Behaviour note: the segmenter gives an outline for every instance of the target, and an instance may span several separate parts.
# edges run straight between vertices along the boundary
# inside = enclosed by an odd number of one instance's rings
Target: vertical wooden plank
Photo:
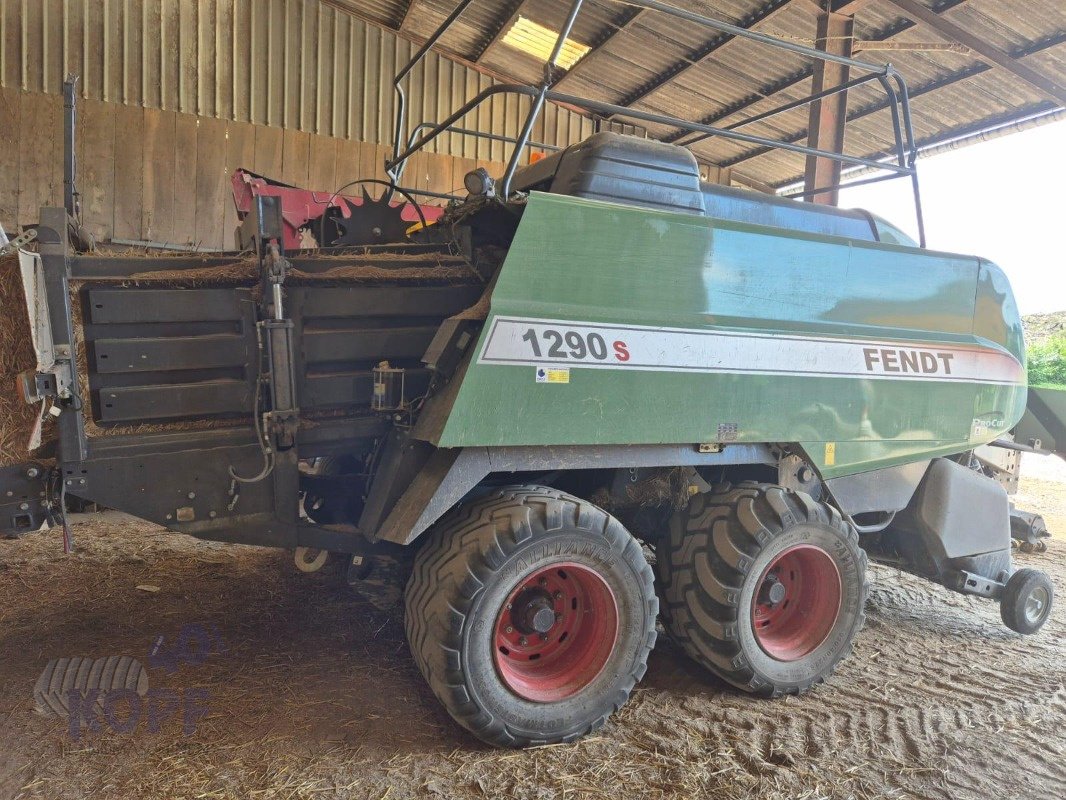
[[[18,215],[19,177],[19,133],[20,127],[21,93],[12,88],[0,88],[0,222],[10,237],[16,230]]]
[[[342,139],[337,141],[337,155],[333,191],[351,181],[362,177],[361,173],[362,143],[347,139]]]
[[[226,187],[224,197],[223,248],[236,248],[235,232],[239,221],[232,195],[232,175],[238,169],[254,170],[256,127],[248,123],[230,122],[227,127],[226,158]]]
[[[115,105],[96,100],[84,99],[79,102],[78,132],[76,144],[77,170],[77,184],[81,199],[82,221],[86,229],[99,241],[106,241],[112,234],[114,215],[115,141]]]
[[[226,162],[226,121],[201,117],[198,121],[197,132],[195,179],[195,241],[200,246],[221,250],[224,245],[223,223],[225,218]]]
[[[283,132],[280,128],[265,126],[255,126],[254,155],[254,172],[276,180],[281,180],[282,170]]]
[[[309,175],[307,187],[317,191],[332,192],[338,188],[336,181],[337,147],[337,140],[327,136],[312,136],[310,142],[310,154]]]
[[[11,2],[0,3],[0,36],[3,40],[0,50],[0,81],[4,86],[16,89],[21,87],[22,75],[22,66],[21,5]]]
[[[109,37],[116,32],[110,30],[105,34],[106,26],[103,3],[99,2],[83,3],[83,35],[81,53],[83,62],[77,71],[81,74],[80,88],[84,97],[99,100],[105,99],[105,63],[108,50],[105,46],[105,35]]]
[[[462,187],[462,181],[454,185],[452,177],[454,157],[447,155],[429,154],[427,167],[428,179],[427,187],[429,191],[440,193],[449,193],[458,186]],[[429,200],[433,204],[441,204],[445,201]]]
[[[143,109],[143,203],[141,228],[145,239],[158,242],[173,241],[175,237],[174,218],[175,142],[177,113],[170,111]]]
[[[428,190],[430,182],[429,163],[431,158],[435,158],[436,154],[424,150],[414,153],[407,161],[400,184],[408,189]]]
[[[464,180],[466,175],[478,166],[476,159],[472,158],[453,158],[451,164],[452,169],[451,176],[451,180],[452,186],[456,188],[456,193],[462,196],[466,196],[466,191],[464,187]]]
[[[309,173],[310,143],[311,135],[302,131],[292,130],[285,130],[283,135],[282,174],[281,180],[286,183],[303,188],[308,187]]]
[[[145,238],[142,231],[144,200],[144,109],[134,106],[116,106],[115,155],[114,173],[115,177],[115,198],[113,232],[113,237],[136,240]]]
[[[56,162],[62,157],[62,133],[60,122],[62,100],[59,96],[25,92],[22,96],[18,132],[17,157],[18,207],[17,222],[18,226],[36,224],[39,220],[39,211],[42,206],[51,205],[62,200],[62,173],[60,168],[58,180],[61,186],[56,186]]]
[[[386,158],[391,155],[391,148],[386,145],[378,145],[364,142],[361,148],[359,178],[375,178],[381,180],[385,179],[384,163]]]
[[[174,182],[175,192],[173,242],[185,244],[195,243],[196,197],[197,130],[198,118],[188,114],[178,114],[175,119],[175,146],[174,150],[175,170]]]

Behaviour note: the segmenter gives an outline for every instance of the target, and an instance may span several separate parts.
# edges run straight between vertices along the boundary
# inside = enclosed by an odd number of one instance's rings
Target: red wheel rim
[[[776,660],[790,662],[806,656],[823,643],[832,631],[840,612],[842,597],[842,584],[838,568],[827,551],[812,545],[797,545],[786,550],[774,559],[761,576],[752,603],[752,619],[755,638],[763,651]]]
[[[618,610],[613,591],[593,569],[571,562],[561,562],[539,569],[527,577],[511,592],[497,617],[493,642],[494,659],[498,674],[510,691],[527,700],[544,703],[562,700],[573,696],[594,681],[604,668],[615,646],[618,635]]]

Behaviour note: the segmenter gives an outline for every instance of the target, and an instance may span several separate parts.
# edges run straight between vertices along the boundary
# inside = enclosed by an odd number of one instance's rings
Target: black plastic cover
[[[939,458],[933,460],[914,500],[914,519],[930,550],[938,556],[948,559],[974,556],[1010,548],[1009,500],[1005,490],[999,483],[975,471],[950,460]]]
[[[525,167],[516,173],[513,188],[519,191],[541,191],[676,212],[696,214],[714,218],[823,235],[838,236],[867,241],[879,241],[876,219],[862,210],[846,210],[773,196],[754,191],[701,182],[698,164],[693,154],[685,148],[648,139],[611,132],[601,132],[580,143]]]
[[[704,215],[705,210],[698,165],[693,154],[686,149],[652,140],[609,132],[601,132],[572,147],[530,166],[517,174],[514,187],[519,190],[545,189],[553,193],[670,211]]]

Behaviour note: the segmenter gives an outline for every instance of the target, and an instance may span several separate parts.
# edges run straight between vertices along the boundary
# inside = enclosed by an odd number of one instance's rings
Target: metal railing
[[[515,144],[497,195],[504,200],[510,199],[513,180],[526,148],[559,149],[530,141],[533,127],[548,101],[581,109],[594,114],[674,127],[694,136],[679,143],[686,147],[713,137],[835,161],[844,165],[878,171],[877,177],[817,188],[795,196],[805,197],[901,177],[911,178],[920,245],[925,247],[926,239],[916,164],[917,152],[907,87],[903,76],[889,64],[882,65],[830,53],[711,18],[655,0],[607,0],[619,4],[647,9],[732,36],[819,60],[843,65],[862,74],[852,80],[722,127],[565,94],[551,88],[558,76],[558,59],[586,0],[574,0],[544,68],[543,78],[538,85],[502,84],[484,89],[439,123],[420,123],[407,138],[407,108],[403,84],[411,72],[474,0],[462,0],[393,80],[397,98],[393,153],[385,168],[395,185],[400,180],[407,160],[447,131]],[[789,112],[857,87],[877,83],[886,94],[892,122],[893,144],[890,159],[865,158],[742,132],[738,129]],[[508,137],[456,127],[459,122],[489,98],[502,93],[530,97],[530,109],[518,137]]]

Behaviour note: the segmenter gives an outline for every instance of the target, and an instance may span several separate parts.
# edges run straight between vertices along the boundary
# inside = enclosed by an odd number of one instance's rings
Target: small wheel
[[[1045,553],[1048,549],[1048,544],[1046,539],[1040,539],[1036,545],[1036,553]]]
[[[687,508],[674,516],[668,534],[658,542],[657,572],[665,627],[692,658],[740,689],[767,696],[799,693],[824,680],[850,651],[853,639],[864,623],[864,606],[869,590],[866,574],[867,557],[858,544],[857,532],[832,507],[814,501],[809,495],[774,486],[746,483],[694,497]]]
[[[308,573],[313,573],[318,571],[323,568],[327,561],[329,556],[329,550],[301,546],[296,548],[294,552],[294,562],[296,566],[301,572]]]
[[[523,486],[501,489],[448,515],[418,554],[407,590],[405,623],[412,654],[433,691],[456,721],[488,743],[513,747],[572,741],[598,728],[623,705],[645,671],[647,658],[656,638],[655,621],[658,608],[652,572],[637,541],[609,514],[592,504],[551,488]]]
[[[1029,541],[1024,541],[1020,543],[1019,548],[1020,551],[1027,554],[1031,553],[1036,552],[1038,546]]]
[[[1007,582],[1000,600],[1001,617],[1006,627],[1023,634],[1032,634],[1039,630],[1049,617],[1053,605],[1054,595],[1054,586],[1046,573],[1034,569],[1024,568],[1015,572]]]

